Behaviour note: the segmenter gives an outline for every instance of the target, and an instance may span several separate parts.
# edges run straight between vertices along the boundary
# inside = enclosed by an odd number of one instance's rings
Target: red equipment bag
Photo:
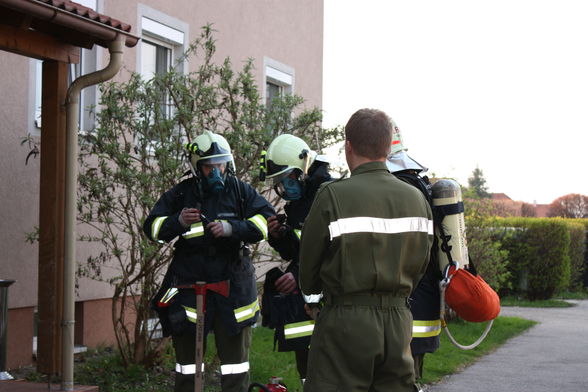
[[[445,292],[445,301],[457,314],[461,318],[470,322],[479,322],[490,321],[497,317],[500,311],[500,300],[497,293],[476,273],[475,267],[471,264],[472,268],[472,272],[461,268],[458,269],[454,266],[450,266],[448,270],[449,283]]]

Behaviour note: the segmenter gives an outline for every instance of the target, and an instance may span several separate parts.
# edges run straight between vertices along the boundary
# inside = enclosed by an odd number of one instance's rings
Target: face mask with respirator
[[[212,193],[218,194],[224,189],[225,183],[224,179],[224,175],[218,167],[213,167],[209,174],[205,179],[206,189]]]
[[[288,201],[299,200],[302,196],[302,185],[300,181],[296,179],[289,177],[285,177],[280,183],[276,185],[275,189],[279,196]]]

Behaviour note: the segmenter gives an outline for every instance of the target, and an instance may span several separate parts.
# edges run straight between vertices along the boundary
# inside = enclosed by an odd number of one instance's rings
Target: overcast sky
[[[439,176],[454,178],[464,185],[476,166],[483,170],[490,192],[502,192],[514,199],[528,202],[549,203],[559,196],[571,193],[588,193],[588,0],[496,0],[488,1],[444,0],[325,0],[324,69],[324,126],[344,125],[354,111],[363,107],[377,108],[385,111],[396,121],[403,135],[408,154]]]

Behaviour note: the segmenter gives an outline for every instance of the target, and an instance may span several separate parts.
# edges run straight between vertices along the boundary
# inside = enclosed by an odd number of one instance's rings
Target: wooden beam
[[[63,42],[52,36],[31,30],[27,30],[12,26],[0,24],[0,50],[4,50],[30,57],[36,58],[42,60],[53,60],[65,63],[79,63],[80,59],[80,48]]]
[[[68,75],[68,64],[61,62],[46,60],[43,64],[41,151],[39,238],[39,269],[38,308],[39,322],[38,326],[37,369],[42,374],[56,374],[61,372],[61,323],[63,316],[63,283],[64,237],[65,182],[66,164],[66,117],[65,104]]]

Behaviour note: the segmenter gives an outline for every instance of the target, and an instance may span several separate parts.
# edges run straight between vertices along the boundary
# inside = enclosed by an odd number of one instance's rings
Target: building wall
[[[34,312],[34,307],[25,307],[12,309],[8,311],[7,342],[7,369],[13,369],[30,364],[33,360],[33,340],[34,330],[33,326]]]
[[[238,1],[226,0],[206,1],[178,0],[171,2],[152,0],[135,1],[97,0],[97,11],[133,25],[133,33],[141,36],[141,15],[151,12],[162,14],[168,19],[186,26],[186,44],[198,37],[204,24],[213,23],[217,46],[217,61],[221,61],[229,55],[235,68],[240,68],[245,60],[253,57],[257,81],[263,93],[265,86],[265,64],[267,59],[286,66],[294,71],[294,93],[305,98],[307,107],[322,106],[322,88],[323,2],[318,0],[272,0]],[[0,191],[0,215],[2,222],[0,233],[3,239],[0,243],[0,279],[16,279],[9,291],[10,326],[9,337],[10,363],[19,365],[23,361],[14,349],[14,344],[28,346],[32,333],[34,309],[37,303],[38,267],[38,246],[25,242],[26,233],[33,231],[39,220],[39,158],[25,162],[29,149],[20,142],[32,132],[38,137],[39,133],[33,130],[34,104],[34,60],[7,52],[0,52],[0,120],[0,172],[2,176]],[[108,341],[113,337],[100,330],[99,323],[105,321],[91,315],[110,314],[109,301],[102,301],[110,297],[111,289],[107,284],[84,279],[79,282],[77,310],[82,314],[75,316],[83,326],[78,335],[83,343],[91,346]],[[137,70],[140,45],[134,48],[125,48],[124,67],[130,70]],[[97,65],[100,69],[108,63],[108,51],[99,48]],[[89,250],[86,246],[78,246],[78,260],[84,260]],[[115,79],[122,80],[129,76],[124,69]],[[188,64],[188,70],[196,69],[197,64]],[[30,359],[30,353],[24,350],[22,356]],[[86,333],[90,325],[94,332]],[[108,328],[112,324],[108,315]]]
[[[114,332],[112,320],[112,301],[109,297],[105,299],[91,300],[77,302],[75,310],[76,314],[75,336],[74,339],[75,344],[93,348],[100,346],[111,346],[116,344],[116,338]]]
[[[40,159],[30,158],[27,166],[25,162],[29,150],[26,144],[21,146],[22,139],[27,137],[29,128],[29,75],[31,60],[25,57],[10,53],[0,51],[0,121],[0,174],[2,181],[0,188],[0,231],[3,239],[0,243],[0,279],[13,279],[17,280],[9,289],[9,308],[18,308],[36,305],[38,279],[37,272],[38,248],[36,244],[32,245],[25,242],[25,233],[33,231],[38,222],[39,214],[39,179]]]

